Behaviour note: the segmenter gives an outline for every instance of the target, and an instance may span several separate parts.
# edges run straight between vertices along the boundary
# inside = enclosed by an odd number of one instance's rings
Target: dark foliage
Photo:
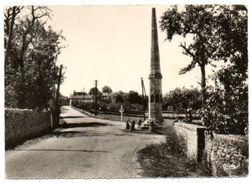
[[[4,39],[5,43],[5,107],[25,108],[29,108],[41,110],[50,107],[55,91],[54,87],[57,82],[59,69],[56,65],[57,58],[60,53],[62,47],[59,43],[65,38],[59,33],[54,31],[51,27],[47,26],[47,21],[50,17],[50,11],[47,7],[41,6],[30,6],[24,7],[15,6],[11,7],[7,7],[5,11],[5,19],[4,21],[5,35]]]

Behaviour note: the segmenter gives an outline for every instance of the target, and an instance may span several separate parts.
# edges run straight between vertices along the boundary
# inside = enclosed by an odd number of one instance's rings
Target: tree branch
[[[21,52],[19,60],[20,63],[19,63],[22,68],[23,64],[23,61],[24,53],[27,49],[29,45],[32,41],[33,38],[36,33],[36,31],[33,32],[33,35],[32,33],[29,40],[27,40],[27,37],[30,32],[31,33],[34,28],[35,21],[37,21],[43,17],[45,16],[49,17],[48,8],[44,7],[39,7],[39,6],[35,8],[34,6],[31,6],[31,14],[32,16],[31,21],[28,17],[27,19],[28,25],[26,30],[23,35],[22,39],[22,43]],[[38,15],[36,15],[36,11],[39,10],[44,14]],[[43,9],[47,10],[44,12],[41,10]]]
[[[191,70],[195,67],[196,63],[195,61],[192,61],[189,65],[184,68],[183,68],[179,71],[179,75],[185,74],[187,72]]]
[[[194,58],[196,56],[186,47],[186,43],[182,44],[182,42],[179,46],[183,48],[185,52]]]

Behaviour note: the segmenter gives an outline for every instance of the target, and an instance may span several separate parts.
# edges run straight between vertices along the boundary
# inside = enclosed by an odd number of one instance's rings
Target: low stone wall
[[[175,130],[178,135],[182,136],[185,141],[186,146],[187,156],[189,159],[193,159],[199,161],[206,160],[206,164],[211,171],[213,176],[243,176],[248,174],[248,137],[243,135],[229,135],[217,134],[213,133],[212,135],[207,133],[206,128],[198,125],[184,123],[182,122],[174,122],[173,125]]]
[[[172,125],[174,125],[174,128],[178,135],[180,135],[184,138],[186,146],[187,157],[190,159],[195,159],[193,160],[201,161],[205,144],[205,140],[204,133],[205,128],[204,127],[192,124],[189,124],[181,122],[176,122]]]
[[[247,136],[237,135],[227,135],[213,134],[213,136],[209,135],[206,135],[205,142],[205,148],[207,157],[207,161],[210,167],[211,167],[213,177],[214,176],[234,176],[247,175],[248,173],[248,138]]]
[[[52,127],[51,124],[51,119],[50,112],[36,112],[31,110],[9,109],[5,109],[5,149],[10,148],[15,146],[16,145],[21,143],[30,138],[38,136],[45,132],[49,131]]]

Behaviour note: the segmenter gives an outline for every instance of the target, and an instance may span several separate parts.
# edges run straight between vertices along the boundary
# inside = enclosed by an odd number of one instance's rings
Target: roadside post
[[[53,128],[53,115],[51,111],[50,116],[51,128],[52,130]]]
[[[123,115],[124,109],[122,105],[121,106],[121,107],[119,111],[121,114],[121,123],[123,120]]]
[[[172,118],[174,118],[174,113],[173,106],[171,104],[169,107],[168,105],[168,110],[171,114],[172,112]]]

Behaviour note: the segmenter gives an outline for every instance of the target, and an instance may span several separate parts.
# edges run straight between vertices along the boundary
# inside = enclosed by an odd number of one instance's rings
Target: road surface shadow
[[[29,147],[31,145],[37,144],[43,140],[48,139],[53,137],[60,138],[70,138],[85,137],[102,136],[104,136],[108,134],[106,133],[96,133],[84,131],[63,131],[62,128],[60,129],[58,129],[40,137],[32,139],[30,139],[22,143],[18,144],[18,146],[16,146],[17,149],[19,149],[18,147],[24,146],[25,147]],[[11,149],[16,149],[14,148],[16,147],[12,147],[8,149],[10,150]]]
[[[144,134],[153,135],[163,135],[163,133],[158,131],[151,132],[150,133],[148,129],[136,129],[132,131],[130,131],[127,129],[122,129],[121,131],[126,133],[129,134],[142,134],[146,135]]]
[[[69,149],[13,149],[16,151],[46,151],[44,152],[51,151],[56,151],[71,152],[88,152],[92,153],[94,152],[107,153],[111,153],[108,151],[100,151],[96,150],[98,151],[89,150],[85,150]]]
[[[92,127],[107,126],[111,126],[113,125],[102,123],[97,122],[93,122],[77,123],[69,123],[63,122],[61,125],[62,128],[70,128],[85,127]]]
[[[64,131],[60,130],[62,131],[53,131],[50,135],[50,137],[56,136],[58,138],[71,138],[76,137],[91,136],[103,136],[107,134],[108,133],[92,133],[94,132],[89,133],[84,131]]]
[[[87,118],[87,116],[60,116],[60,119],[69,118]]]
[[[64,131],[63,129],[71,128],[84,127],[90,127],[109,126],[114,126],[110,124],[101,123],[97,122],[79,123],[68,123],[64,122],[59,126],[62,128],[59,128],[53,131],[49,131],[43,134],[40,134],[35,137],[27,139],[27,140],[22,142],[18,142],[15,144],[9,147],[6,147],[6,150],[12,149],[23,144],[27,144],[26,145],[30,144],[34,144],[39,142],[39,141],[53,137],[62,138],[70,138],[88,136],[104,136],[108,134],[106,133],[96,133],[84,131],[72,131],[74,130],[68,131]]]
[[[53,131],[50,135],[50,137],[56,136],[58,138],[67,138],[82,137],[87,136],[85,137],[90,137],[107,136],[133,136],[133,133],[116,133],[116,131],[108,133],[109,132],[96,132],[90,131],[92,132],[88,131],[65,131],[61,130],[59,131]],[[119,131],[121,131],[120,129]]]

